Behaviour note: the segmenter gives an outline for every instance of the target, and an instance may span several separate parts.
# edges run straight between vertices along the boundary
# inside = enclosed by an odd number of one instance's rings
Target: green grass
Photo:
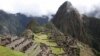
[[[0,56],[25,56],[25,54],[20,52],[14,51],[8,48],[1,46],[0,47]]]
[[[35,41],[39,43],[43,43],[47,45],[48,47],[49,45],[49,47],[52,51],[54,54],[58,55],[64,53],[63,49],[59,47],[58,48],[56,42],[54,42],[54,41],[47,38],[48,36],[45,34],[36,34],[38,35],[34,35],[36,36]]]

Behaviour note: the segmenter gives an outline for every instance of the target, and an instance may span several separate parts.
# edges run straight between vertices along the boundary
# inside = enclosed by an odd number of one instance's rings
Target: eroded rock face
[[[83,22],[82,17],[76,9],[72,6],[70,2],[65,2],[65,3],[61,5],[61,6],[58,10],[55,16],[54,15],[54,19],[52,21],[57,28],[61,30],[60,31],[64,33],[64,35],[71,35],[72,37],[84,42],[89,43],[87,41],[89,40],[83,37],[86,37],[86,33],[82,23]]]
[[[56,41],[59,43],[64,47],[64,49],[66,52],[68,56],[73,56],[72,54],[76,54],[74,56],[80,56],[81,55],[82,56],[80,53],[81,48],[78,48],[78,47],[77,43],[81,42],[90,45],[88,46],[92,46],[92,44],[94,40],[93,41],[90,37],[90,35],[93,36],[89,33],[88,29],[91,29],[87,27],[91,25],[90,24],[88,25],[87,21],[85,22],[83,18],[84,18],[84,16],[80,14],[79,13],[72,5],[71,3],[67,1],[68,2],[65,2],[61,5],[56,14],[52,20],[52,22],[55,26],[55,28],[56,26],[58,30],[59,29],[63,34],[64,32],[65,37],[63,38],[66,40]],[[91,51],[87,50],[85,51],[87,52],[90,51],[89,52],[93,54],[93,52],[92,51],[90,48]],[[90,56],[91,56],[91,54],[89,54]],[[86,48],[88,47],[83,47]],[[59,39],[58,37],[57,39]],[[80,43],[79,45],[81,45]],[[88,56],[87,54],[86,56]],[[76,52],[78,53],[75,53]],[[93,56],[95,55],[92,55]]]

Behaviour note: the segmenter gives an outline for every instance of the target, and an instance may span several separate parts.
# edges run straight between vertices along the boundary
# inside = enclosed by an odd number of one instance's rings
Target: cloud
[[[0,9],[1,9],[8,12],[13,13],[19,13],[17,12],[24,13],[30,15],[36,15],[34,16],[40,15],[38,16],[42,15],[45,15],[51,13],[56,13],[56,12],[61,4],[65,1],[67,0],[64,0],[0,0]],[[73,4],[73,6],[77,8],[81,13],[85,13],[90,11],[93,10],[94,10],[94,6],[100,7],[99,5],[100,1],[100,0],[68,0],[69,1]]]
[[[75,7],[82,13],[85,13],[95,10],[95,6],[100,7],[99,3],[100,5],[100,0],[69,0],[73,5]]]

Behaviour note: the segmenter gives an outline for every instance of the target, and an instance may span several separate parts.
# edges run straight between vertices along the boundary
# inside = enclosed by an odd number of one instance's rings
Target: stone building
[[[4,46],[10,43],[11,43],[11,38],[7,37],[9,38],[4,37],[2,38],[0,38],[0,45],[3,45]]]
[[[29,39],[33,39],[34,37],[32,30],[28,29],[24,31],[22,35],[27,38]]]

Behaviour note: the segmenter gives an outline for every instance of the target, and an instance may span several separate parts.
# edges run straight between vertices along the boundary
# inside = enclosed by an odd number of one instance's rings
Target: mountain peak
[[[85,31],[83,28],[82,20],[81,16],[77,10],[77,9],[74,8],[70,2],[67,1],[63,3],[59,8],[56,14],[52,20],[52,21],[57,28],[60,29],[61,33],[62,31],[67,37],[67,35],[71,35],[71,36],[80,40],[84,39],[85,35],[84,33]],[[85,42],[86,42],[86,41],[85,40]]]
[[[65,11],[66,12],[70,12],[73,8],[72,4],[68,1],[64,2],[60,7],[59,10]]]
[[[67,1],[66,1],[62,4],[62,6],[66,5],[64,6],[72,6],[71,2]]]

